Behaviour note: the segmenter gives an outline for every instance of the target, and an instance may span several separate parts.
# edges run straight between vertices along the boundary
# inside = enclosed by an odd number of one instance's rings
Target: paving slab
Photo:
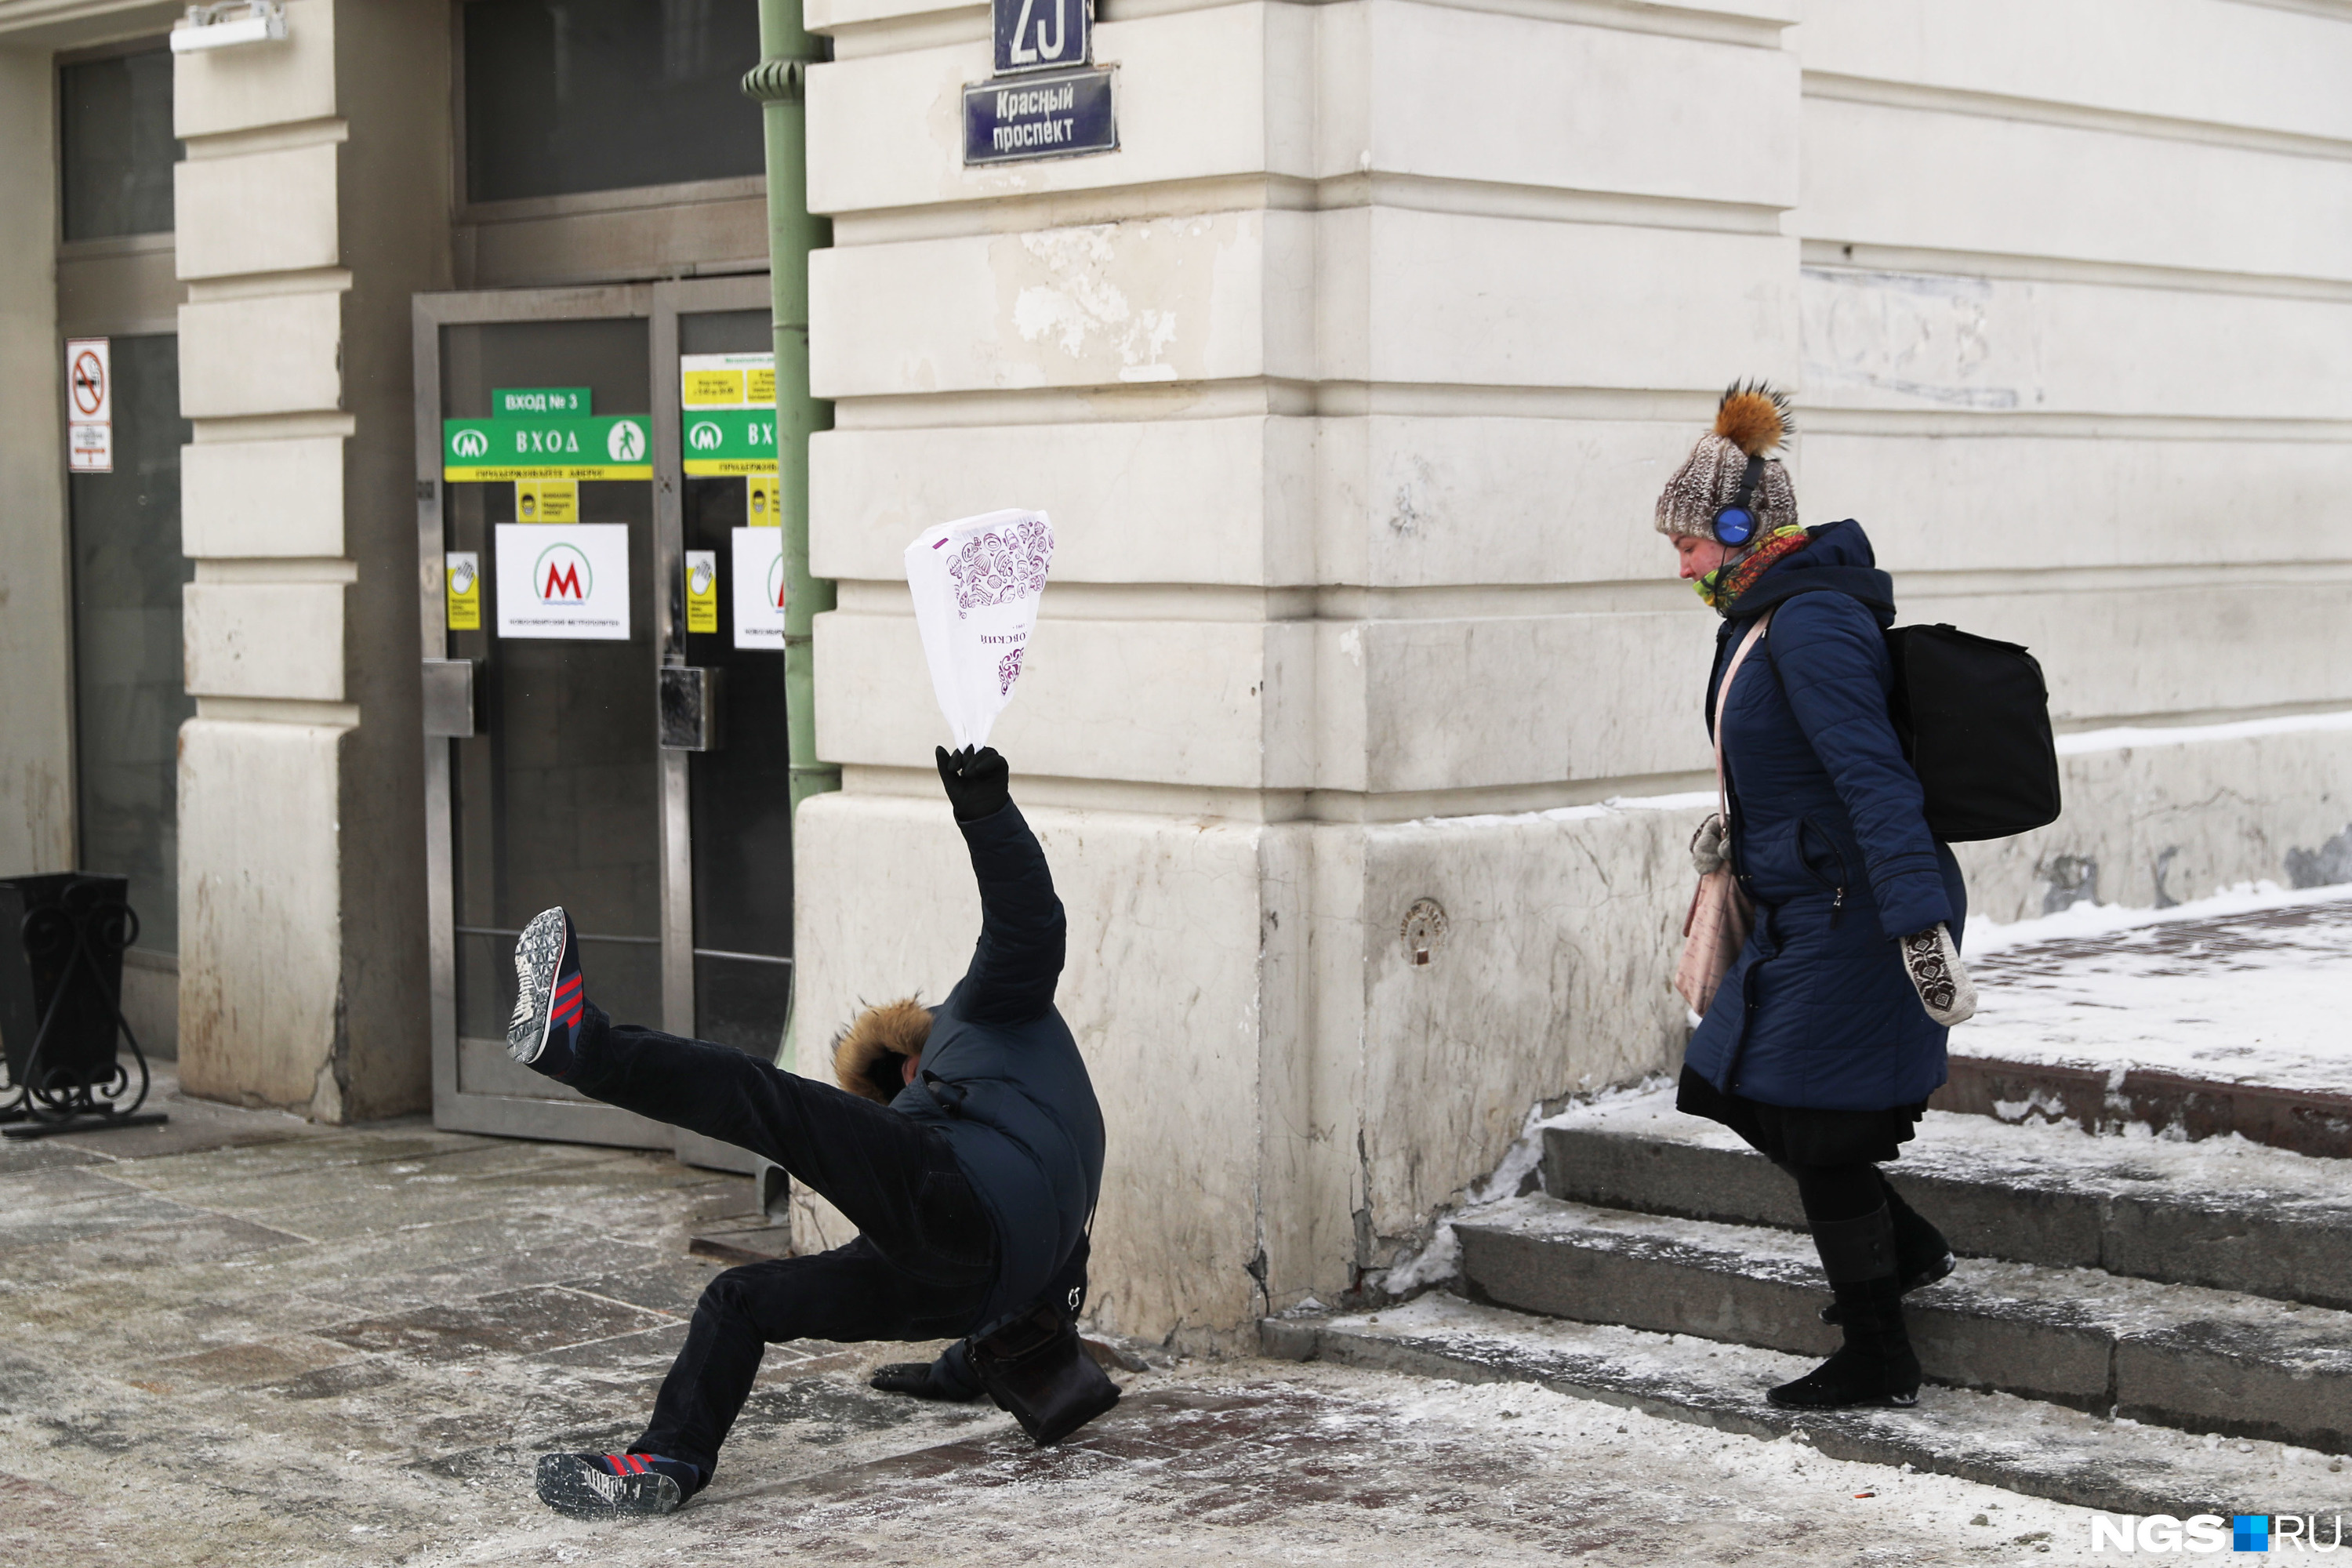
[[[2340,1452],[2352,1448],[2352,1313],[2211,1289],[1993,1260],[1969,1260],[1948,1279],[1907,1297],[1905,1315],[1927,1376],[1956,1386],[1993,1389],[2100,1412],[2115,1409],[2195,1430],[2273,1436]],[[1828,1297],[1810,1240],[1794,1233],[1602,1209],[1528,1195],[1456,1220],[1465,1283],[1472,1296],[1520,1310],[1825,1357],[1841,1340],[1817,1315]]]
[[[2308,1156],[2231,1138],[2193,1142],[2139,1133],[2093,1137],[2043,1125],[2002,1125],[1976,1116],[1930,1110],[1885,1174],[1909,1201],[1936,1223],[1959,1253],[2199,1285],[2352,1309],[2352,1162]],[[1723,1126],[1676,1111],[1671,1086],[1601,1098],[1545,1124],[1542,1180],[1549,1194],[1578,1202],[1725,1222],[1804,1228],[1792,1182]]]

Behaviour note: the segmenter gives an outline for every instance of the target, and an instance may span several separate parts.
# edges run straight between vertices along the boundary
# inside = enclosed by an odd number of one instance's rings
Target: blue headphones
[[[1752,497],[1766,465],[1761,456],[1749,456],[1734,500],[1715,513],[1712,521],[1713,537],[1726,546],[1744,546],[1751,542],[1758,530],[1759,521],[1752,508]]]

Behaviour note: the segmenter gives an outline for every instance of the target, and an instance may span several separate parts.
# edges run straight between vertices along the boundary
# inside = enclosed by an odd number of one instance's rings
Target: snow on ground
[[[1950,1037],[1954,1054],[2107,1070],[2155,1068],[2203,1079],[2339,1093],[2352,1088],[2352,1029],[2346,1016],[2352,998],[2352,887],[2288,892],[2265,884],[2157,911],[2083,904],[2053,915],[2003,926],[1969,921],[1966,957],[1980,994],[1978,1015]]]
[[[1978,1115],[1929,1110],[1918,1124],[1916,1141],[1904,1145],[1899,1170],[1975,1182],[1998,1170],[2021,1188],[2061,1188],[2129,1197],[2172,1193],[2235,1194],[2276,1205],[2352,1204],[2352,1161],[2306,1155],[2255,1143],[2236,1133],[2190,1142],[2162,1137],[2142,1123],[2096,1137],[2057,1135],[2044,1122],[2010,1124]],[[1748,1152],[1748,1146],[1727,1127],[1675,1110],[1674,1087],[1661,1079],[1649,1087],[1580,1104],[1545,1122],[1732,1152]]]
[[[1121,1409],[1060,1449],[1040,1451],[1003,1431],[695,1503],[668,1520],[594,1524],[525,1514],[494,1535],[409,1560],[452,1568],[555,1562],[593,1568],[829,1563],[1123,1568],[1427,1565],[1748,1563],[1758,1568],[2090,1562],[2090,1511],[1949,1478],[1827,1458],[1801,1439],[1766,1440],[1663,1419],[1522,1384],[1470,1384],[1330,1366],[1226,1363],[1184,1366],[1132,1383]]]

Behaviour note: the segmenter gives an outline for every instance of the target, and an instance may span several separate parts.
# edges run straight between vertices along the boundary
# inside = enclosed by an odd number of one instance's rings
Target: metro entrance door
[[[769,389],[767,282],[755,277],[650,285],[418,296],[415,308],[436,1125],[454,1130],[675,1150],[696,1163],[749,1171],[751,1156],[594,1102],[509,1060],[504,1047],[516,934],[536,910],[561,902],[572,913],[593,998],[611,1016],[774,1056],[791,998],[790,847],[781,639],[766,637],[766,573],[747,595],[735,591],[739,563],[762,560],[774,511],[773,417],[751,400]]]

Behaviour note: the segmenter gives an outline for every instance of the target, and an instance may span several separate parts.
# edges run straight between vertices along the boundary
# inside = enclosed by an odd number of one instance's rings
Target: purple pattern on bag
[[[1001,687],[1000,695],[1008,696],[1021,672],[1024,649],[1015,648],[1007,654],[1000,660],[997,670]]]
[[[1033,518],[1008,529],[989,531],[967,541],[948,567],[955,583],[960,618],[972,609],[995,605],[1028,594],[1039,593],[1045,584],[1054,542],[1049,526]]]

